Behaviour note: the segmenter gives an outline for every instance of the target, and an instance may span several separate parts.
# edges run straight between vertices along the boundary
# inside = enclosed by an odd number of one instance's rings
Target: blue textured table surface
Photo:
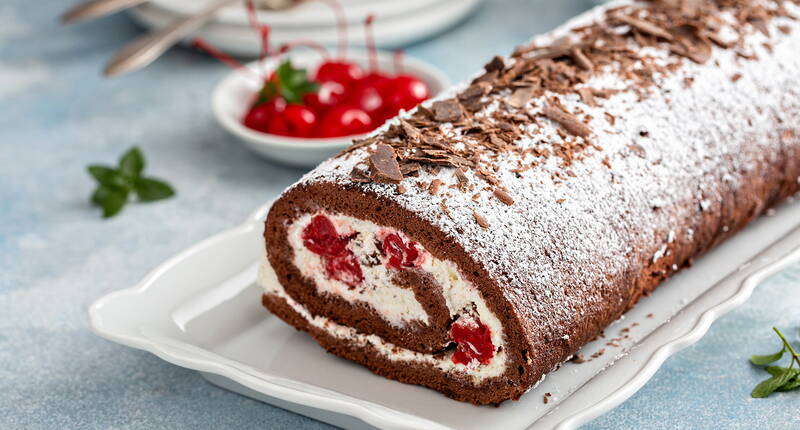
[[[197,373],[166,363],[151,354],[113,344],[90,333],[85,310],[96,297],[136,283],[153,266],[205,237],[241,222],[250,211],[273,197],[301,175],[301,171],[270,164],[252,156],[215,124],[208,105],[211,88],[228,70],[212,59],[187,49],[176,49],[146,70],[114,80],[103,80],[98,73],[106,58],[141,31],[123,16],[66,28],[56,24],[56,17],[70,2],[54,0],[4,0],[0,6],[0,277],[0,428],[327,428],[325,424],[221,390],[205,382]],[[800,428],[800,392],[783,393],[759,401],[749,398],[750,389],[765,375],[747,363],[748,355],[777,349],[770,327],[776,325],[795,335],[800,321],[800,266],[796,266],[764,283],[746,305],[717,322],[702,341],[671,358],[640,392],[614,411],[592,422],[587,428]],[[544,31],[591,5],[589,1],[496,0],[487,2],[476,15],[433,40],[410,47],[408,53],[441,66],[455,81],[464,78],[497,52],[507,52],[534,33]],[[131,205],[119,217],[104,222],[87,202],[94,183],[83,170],[89,162],[112,162],[130,145],[140,145],[148,158],[148,172],[168,179],[178,188],[177,198],[150,205]]]

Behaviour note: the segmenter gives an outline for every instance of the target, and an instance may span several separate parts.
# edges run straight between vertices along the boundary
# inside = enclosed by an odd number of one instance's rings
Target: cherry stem
[[[343,8],[338,0],[318,0],[329,6],[334,12],[336,16],[336,23],[339,35],[338,57],[345,60],[348,42],[347,19]]]
[[[395,74],[399,75],[403,74],[404,70],[403,64],[404,52],[403,48],[399,48],[394,51],[393,59]]]
[[[254,72],[250,69],[243,66],[239,61],[208,43],[201,38],[195,38],[192,43],[192,45],[204,51],[213,57],[234,70],[246,70],[249,74]],[[255,75],[260,80],[262,76]]]
[[[365,36],[368,52],[369,58],[370,72],[377,72],[378,70],[377,49],[375,44],[374,33],[374,26],[375,14],[369,14],[366,18],[364,23],[365,27]]]
[[[255,7],[254,0],[246,0],[245,4],[248,17],[249,24],[252,29],[258,33],[261,46],[258,59],[259,66],[262,67],[264,61],[270,54],[269,38],[270,34],[270,27],[259,22]],[[266,76],[265,70],[261,70],[262,74]]]
[[[312,49],[318,52],[324,59],[328,59],[330,55],[329,51],[321,44],[311,40],[297,40],[281,45],[277,53],[283,54],[297,47],[307,47]]]

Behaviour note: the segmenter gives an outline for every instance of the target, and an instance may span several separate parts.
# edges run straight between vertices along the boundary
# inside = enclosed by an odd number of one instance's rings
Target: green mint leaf
[[[297,86],[298,90],[299,91],[305,94],[310,93],[315,93],[319,91],[320,85],[315,82],[307,81]]]
[[[103,209],[103,218],[109,218],[119,213],[127,202],[129,191],[124,189],[120,189],[102,186],[92,194],[92,201]]]
[[[784,392],[786,391],[790,391],[795,389],[800,388],[800,378],[797,377],[793,380],[791,380],[777,389],[776,391]]]
[[[99,182],[101,186],[112,188],[123,189],[129,190],[131,187],[130,181],[123,176],[118,170],[110,168],[106,166],[98,165],[90,165],[87,169],[92,176]]]
[[[290,60],[286,60],[280,65],[276,71],[276,75],[282,85],[289,86],[295,85],[299,79],[302,79],[302,76],[299,76],[298,72],[300,72],[304,75],[306,71],[296,69],[293,67]]]
[[[281,94],[288,104],[297,104],[302,103],[302,98],[299,93],[295,92],[291,87],[283,86],[281,88]]]
[[[780,351],[773,354],[765,355],[753,355],[750,360],[753,364],[758,365],[766,365],[777,361],[782,358],[785,352],[786,348],[784,346]]]
[[[139,177],[144,168],[145,164],[144,158],[139,148],[134,146],[125,153],[121,158],[119,162],[119,171],[127,178],[135,179]]]
[[[270,101],[279,95],[279,89],[276,82],[271,81],[267,81],[262,88],[259,93],[258,98],[255,105],[259,105]]]
[[[297,69],[292,66],[291,62],[287,60],[278,67],[275,72],[277,82],[273,83],[272,81],[268,82],[262,90],[262,95],[259,100],[264,99],[264,96],[269,96],[272,90],[277,90],[287,103],[303,104],[303,95],[316,92],[319,88],[318,84],[310,80],[306,69]],[[274,87],[268,88],[271,83]]]
[[[788,371],[791,372],[790,378],[797,377],[795,376],[800,375],[800,369],[794,368],[790,369],[785,367],[775,366],[768,366],[765,370],[773,376],[779,375],[784,372]]]
[[[175,193],[174,189],[167,183],[155,178],[138,178],[135,184],[135,191],[140,201],[147,202],[156,201],[172,197]]]
[[[140,201],[147,202],[164,199],[175,195],[174,189],[164,181],[154,178],[143,177],[142,173],[145,166],[145,160],[139,148],[134,146],[126,152],[119,160],[119,169],[101,165],[90,165],[87,169],[90,175],[94,177],[100,185],[91,195],[91,202],[103,209],[103,218],[112,217],[119,213],[127,203],[132,192],[136,193]]]
[[[112,185],[112,176],[116,173],[115,169],[102,165],[91,165],[86,168],[89,173],[96,181],[102,185]]]
[[[91,197],[91,202],[96,205],[102,207],[103,202],[108,194],[112,189],[109,187],[101,185],[94,191]]]
[[[791,379],[791,375],[794,373],[787,369],[780,372],[776,375],[760,383],[752,390],[751,395],[754,398],[763,398],[768,396],[787,383]]]

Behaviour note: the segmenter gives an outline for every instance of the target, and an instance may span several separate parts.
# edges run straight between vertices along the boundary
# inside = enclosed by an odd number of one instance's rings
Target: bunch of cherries
[[[317,138],[348,136],[366,133],[381,125],[388,119],[398,114],[400,110],[409,110],[431,96],[427,85],[416,77],[408,74],[390,75],[377,70],[374,66],[367,73],[356,64],[342,59],[324,61],[315,71],[313,79],[309,80],[305,70],[293,68],[290,61],[286,61],[267,79],[256,100],[245,116],[243,122],[245,126],[261,132],[294,137]]]
[[[409,110],[430,97],[430,91],[426,84],[416,77],[402,72],[397,55],[394,75],[379,70],[372,28],[374,20],[373,14],[366,18],[365,25],[370,64],[369,70],[365,71],[359,65],[346,60],[347,38],[347,21],[339,0],[318,0],[330,6],[336,14],[339,31],[339,54],[337,59],[327,59],[315,70],[311,79],[305,69],[295,69],[289,60],[284,61],[265,81],[254,102],[243,119],[243,124],[256,131],[278,135],[308,138],[322,138],[348,136],[366,133],[382,125],[386,120],[395,116],[401,109]],[[273,53],[268,42],[269,27],[258,22],[253,1],[246,2],[252,27],[260,33],[262,46],[262,58]],[[307,45],[320,50],[328,58],[327,50],[313,43],[298,41],[278,49],[277,54],[284,53],[295,46]],[[198,45],[230,65],[233,60],[201,41]]]

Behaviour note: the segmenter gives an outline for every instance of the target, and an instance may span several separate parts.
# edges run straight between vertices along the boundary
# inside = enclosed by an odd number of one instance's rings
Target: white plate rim
[[[334,11],[328,6],[319,2],[312,2],[311,4],[301,5],[292,9],[275,11],[271,10],[257,10],[256,15],[260,22],[266,23],[275,28],[294,28],[336,26]],[[398,16],[416,13],[449,0],[410,0],[400,7],[391,0],[361,0],[345,4],[343,8],[348,26],[361,25],[361,19],[369,13],[376,13],[377,19],[392,19]],[[206,7],[202,2],[179,0],[151,0],[151,5],[169,13],[181,16],[186,16],[194,14]],[[214,20],[220,23],[237,26],[249,26],[249,19],[244,7],[236,5],[225,7],[217,13]],[[324,17],[318,14],[324,9]]]
[[[318,392],[298,390],[302,386],[317,388],[306,384],[293,382],[294,387],[279,384],[280,376],[270,380],[265,380],[250,373],[230,360],[220,357],[215,360],[210,360],[164,344],[159,344],[144,337],[115,332],[104,325],[101,313],[102,308],[120,296],[142,294],[161,276],[175,266],[195,254],[239,234],[245,234],[260,226],[273,202],[269,202],[256,210],[240,225],[212,236],[197,243],[165,261],[150,272],[138,283],[131,287],[110,293],[96,300],[89,307],[90,328],[97,335],[121,344],[150,352],[171,363],[190,369],[221,375],[254,390],[289,402],[351,416],[377,427],[390,429],[411,428],[449,429],[450,428],[429,420],[339,393],[335,397],[322,395]],[[733,295],[699,314],[699,318],[689,330],[659,347],[621,387],[588,407],[578,411],[559,421],[554,427],[559,430],[569,430],[574,429],[607,412],[627,400],[649,381],[667,358],[700,340],[714,321],[747,301],[757,286],[768,277],[782,270],[800,259],[800,246],[796,246],[766,264],[756,267],[744,277]],[[778,241],[782,243],[789,237],[800,236],[800,226]],[[754,259],[773,248],[769,246],[757,255]],[[725,282],[734,272],[716,284]]]
[[[170,363],[194,370],[218,374],[254,390],[294,403],[311,405],[320,409],[341,413],[355,417],[373,425],[385,428],[423,428],[437,430],[446,430],[450,428],[426,419],[390,409],[381,405],[352,398],[340,393],[330,393],[336,395],[321,395],[320,391],[328,391],[301,383],[294,383],[295,387],[280,384],[280,377],[269,380],[264,380],[246,371],[246,366],[236,366],[232,361],[217,356],[214,361],[165,344],[159,344],[144,337],[115,332],[104,325],[100,309],[121,296],[142,294],[161,276],[175,266],[195,254],[239,234],[248,233],[251,229],[260,227],[273,202],[269,202],[252,213],[243,224],[214,235],[206,239],[168,259],[146,275],[141,282],[131,287],[110,293],[98,299],[89,306],[90,327],[95,334],[117,343],[149,352]],[[305,386],[313,390],[297,390]]]

